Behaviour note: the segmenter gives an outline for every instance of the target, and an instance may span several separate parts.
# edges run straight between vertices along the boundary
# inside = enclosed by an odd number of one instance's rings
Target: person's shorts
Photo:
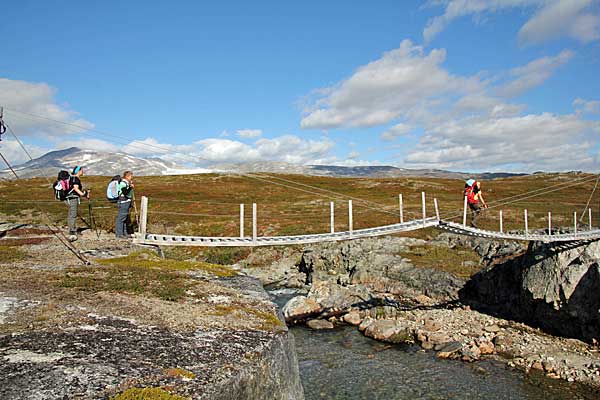
[[[470,209],[474,212],[478,212],[481,211],[481,207],[479,203],[469,203],[468,205]]]

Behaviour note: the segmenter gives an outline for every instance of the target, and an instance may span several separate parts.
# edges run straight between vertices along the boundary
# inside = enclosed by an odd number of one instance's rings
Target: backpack
[[[468,184],[472,182],[467,181],[465,185],[464,194],[467,198],[467,202],[470,204],[477,204],[479,201],[474,197],[476,196],[475,189],[477,182],[472,180],[469,180],[473,182],[472,183],[471,185]]]
[[[120,193],[119,192],[119,185],[121,181],[121,179],[120,175],[116,175],[112,177],[107,186],[106,192],[106,196],[109,202],[117,202],[119,198]]]
[[[71,177],[68,171],[62,170],[58,173],[57,179],[52,186],[54,191],[54,196],[56,200],[60,201],[64,201],[73,189],[71,183]]]

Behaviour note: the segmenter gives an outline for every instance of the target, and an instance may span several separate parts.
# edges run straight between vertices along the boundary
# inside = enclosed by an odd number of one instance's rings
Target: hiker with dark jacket
[[[124,171],[122,178],[118,185],[118,201],[117,199],[118,211],[115,223],[115,233],[117,238],[127,238],[128,236],[129,214],[134,193],[133,189],[134,185],[132,181],[133,175],[132,171]]]
[[[70,178],[70,185],[71,189],[67,195],[65,201],[68,207],[67,223],[69,228],[69,239],[72,241],[77,240],[77,233],[76,221],[78,213],[78,207],[80,203],[80,199],[83,197],[89,200],[90,196],[89,190],[84,190],[80,179],[83,174],[83,166],[76,166],[73,170]]]
[[[481,204],[484,208],[488,207],[483,197],[481,189],[481,183],[472,179],[468,179],[465,184],[464,194],[467,199],[467,203],[471,212],[471,218],[470,225],[475,228],[477,228],[476,219],[481,212]]]

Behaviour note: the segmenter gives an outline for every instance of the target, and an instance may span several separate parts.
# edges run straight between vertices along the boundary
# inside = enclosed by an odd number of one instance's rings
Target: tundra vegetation
[[[206,236],[239,236],[239,204],[245,204],[245,234],[251,233],[251,204],[256,202],[258,209],[258,235],[288,235],[329,232],[330,201],[335,201],[336,219],[335,227],[337,231],[348,230],[348,205],[346,196],[353,196],[354,229],[397,223],[399,219],[398,194],[403,194],[405,220],[421,218],[421,192],[426,191],[427,215],[434,216],[433,198],[437,198],[442,219],[462,220],[464,181],[453,179],[415,177],[391,178],[342,178],[296,175],[258,175],[260,180],[247,176],[206,174],[200,175],[136,177],[137,208],[142,195],[149,197],[149,232]],[[574,173],[544,173],[485,181],[483,187],[485,197],[491,208],[483,212],[479,225],[484,229],[499,229],[499,211],[503,210],[504,230],[524,229],[523,209],[528,209],[530,230],[547,228],[547,211],[552,211],[553,226],[573,227],[573,211],[582,212],[594,185],[593,179],[587,179],[584,183],[513,202],[526,192],[542,193],[545,188],[592,176],[588,174]],[[46,178],[36,178],[25,181],[1,181],[0,187],[3,197],[0,207],[1,219],[16,222],[48,222],[62,224],[65,217],[64,205],[52,199],[52,193]],[[85,176],[84,187],[92,189],[93,209],[97,226],[108,231],[113,230],[116,207],[105,200],[104,193],[109,177]],[[413,232],[412,236],[425,237],[436,234],[430,230]],[[600,195],[597,191],[591,203],[597,215]],[[89,218],[85,201],[79,209],[84,220]],[[499,205],[507,198],[511,198],[511,203]],[[228,261],[236,258],[236,254],[230,253]],[[211,256],[222,257],[222,252]]]

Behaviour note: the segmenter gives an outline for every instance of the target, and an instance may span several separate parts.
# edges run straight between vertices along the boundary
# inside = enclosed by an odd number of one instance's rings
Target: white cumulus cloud
[[[584,43],[600,39],[600,16],[594,13],[591,6],[598,0],[450,0],[442,3],[436,1],[428,3],[433,7],[445,4],[446,7],[444,13],[429,20],[423,32],[424,41],[429,42],[449,25],[455,19],[471,15],[479,19],[484,15],[498,12],[509,9],[520,9],[532,14],[530,18],[521,28],[518,34],[519,40],[524,44],[534,44],[564,36],[570,37]]]
[[[412,128],[410,125],[403,123],[398,123],[387,130],[381,134],[381,139],[388,141],[392,141],[398,138],[398,137],[402,137],[407,135],[411,132]]]
[[[587,12],[588,8],[595,0],[557,0],[555,1],[548,1],[519,31],[519,40],[524,43],[541,43],[562,36],[567,36],[582,42],[588,42],[596,40],[600,38],[600,16]]]
[[[451,75],[441,65],[445,60],[447,52],[443,49],[435,49],[425,54],[423,47],[415,45],[409,40],[403,40],[399,48],[385,53],[381,58],[359,68],[351,77],[332,87],[320,90],[305,110],[305,115],[300,123],[302,128],[316,128],[325,129],[343,126],[362,127],[382,125],[400,117],[418,113],[420,108],[430,103],[434,103],[443,95],[452,92],[466,92],[478,89],[482,85],[477,78],[464,78]]]
[[[558,115],[547,113],[502,118],[474,118],[450,121],[431,130],[422,137],[418,145],[405,159],[406,163],[421,167],[435,167],[471,170],[480,170],[485,169],[527,171],[541,170],[592,169],[599,167],[590,151],[599,143],[595,133],[600,127],[598,122],[584,120],[575,115]]]
[[[559,55],[543,57],[530,62],[527,65],[515,68],[510,71],[510,75],[513,79],[512,81],[498,89],[499,94],[506,97],[511,97],[519,95],[528,90],[541,84],[545,81],[561,66],[567,63],[574,56],[574,52],[570,50],[563,50]]]
[[[0,105],[5,107],[4,119],[13,129],[17,135],[33,135],[44,138],[49,138],[69,134],[79,133],[94,127],[92,123],[80,117],[78,113],[65,105],[58,104],[55,99],[56,90],[47,84],[0,78]]]
[[[576,109],[581,112],[591,114],[600,115],[600,101],[596,100],[586,100],[579,98],[574,100],[573,104]]]

